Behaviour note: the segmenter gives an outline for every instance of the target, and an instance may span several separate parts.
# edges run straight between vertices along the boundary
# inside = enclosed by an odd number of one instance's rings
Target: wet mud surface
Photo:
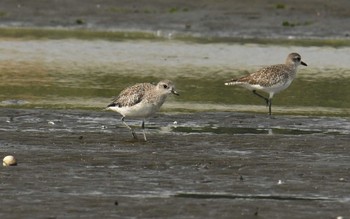
[[[293,38],[306,37],[328,38],[326,37],[348,38],[350,33],[348,27],[350,2],[346,0],[329,1],[321,0],[312,0],[308,1],[300,0],[268,1],[254,0],[250,1],[228,0],[219,1],[209,0],[196,1],[176,0],[161,1],[157,0],[140,1],[136,0],[120,1],[106,0],[102,1],[98,0],[91,1],[77,0],[45,1],[30,0],[24,1],[1,0],[0,5],[0,26],[13,27],[44,27],[86,29],[129,30],[136,30],[157,32],[157,35],[172,36],[179,34],[186,34],[195,36],[214,37],[268,37],[289,37]]]
[[[1,181],[0,218],[91,218],[95,217],[146,218],[332,218],[349,215],[349,197],[350,123],[349,118],[292,116],[277,115],[270,119],[266,114],[214,112],[206,112],[190,114],[160,114],[146,122],[148,142],[134,141],[126,128],[122,126],[119,116],[113,112],[9,109],[3,107],[0,111],[0,144],[2,158],[10,153],[18,159],[18,165],[13,167],[1,167],[0,176]],[[140,121],[126,121],[135,127],[140,125]],[[141,130],[137,128],[136,132],[142,140]]]

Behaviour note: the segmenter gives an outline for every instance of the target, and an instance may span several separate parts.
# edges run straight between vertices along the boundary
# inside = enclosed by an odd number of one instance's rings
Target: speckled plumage
[[[279,92],[287,88],[292,82],[296,76],[297,68],[299,65],[303,65],[307,66],[306,63],[301,61],[301,56],[297,53],[290,53],[287,58],[285,64],[280,64],[268,66],[260,69],[255,72],[243,77],[236,79],[232,79],[224,85],[239,85],[253,91],[253,93],[260,97],[265,99],[269,108],[269,113],[271,116],[271,104],[274,94]],[[269,94],[269,98],[266,98],[256,92],[258,89]]]
[[[280,64],[278,65],[274,65],[263,68],[245,77],[240,78],[235,81],[235,82],[244,84],[245,83],[252,85],[259,85],[263,87],[271,87],[275,85],[282,84],[286,83],[289,80],[294,78],[295,76],[295,69],[293,69],[293,66],[288,66],[284,64]]]
[[[126,127],[132,131],[134,138],[137,138],[134,132],[124,121],[125,118],[143,118],[142,127],[144,130],[144,120],[154,114],[158,111],[165,101],[168,95],[172,93],[178,95],[172,82],[168,80],[164,80],[155,85],[148,83],[141,83],[128,87],[122,91],[120,93],[107,107],[107,109],[120,113],[122,116],[122,121]],[[146,140],[145,132],[144,134],[144,139]]]
[[[128,87],[125,89],[113,100],[112,105],[114,104],[119,107],[130,107],[141,102],[145,98],[146,94],[150,92],[151,90],[155,88],[155,85],[153,85],[149,83],[140,83],[132,86]]]

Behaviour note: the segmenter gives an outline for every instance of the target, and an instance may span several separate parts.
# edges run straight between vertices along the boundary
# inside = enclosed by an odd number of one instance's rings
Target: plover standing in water
[[[281,91],[286,89],[292,82],[296,76],[297,68],[300,64],[306,66],[308,65],[301,60],[301,56],[297,53],[290,53],[287,58],[285,64],[281,64],[265,67],[247,76],[236,79],[232,79],[224,85],[239,85],[244,87],[250,90],[259,97],[265,99],[266,103],[269,108],[269,115],[271,115],[271,111],[272,99],[275,94]],[[258,89],[269,94],[269,97],[267,98],[256,92]]]
[[[179,95],[175,89],[174,85],[171,81],[167,80],[162,80],[156,85],[149,83],[141,83],[128,87],[121,92],[118,97],[114,99],[112,103],[107,106],[107,109],[120,113],[122,116],[122,121],[125,126],[131,131],[134,138],[137,139],[137,137],[134,131],[130,126],[125,123],[124,118],[142,118],[142,125],[144,140],[147,141],[145,130],[145,119],[155,114],[160,108],[165,101],[168,95],[171,94]]]

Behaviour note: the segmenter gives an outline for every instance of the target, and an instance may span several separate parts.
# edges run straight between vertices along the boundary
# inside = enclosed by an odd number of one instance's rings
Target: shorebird
[[[162,80],[156,85],[149,83],[139,83],[129,87],[125,88],[107,107],[107,109],[117,112],[122,115],[121,121],[132,133],[134,139],[138,139],[134,131],[130,126],[125,123],[125,118],[141,118],[142,122],[141,126],[143,131],[144,140],[147,141],[145,130],[145,119],[155,114],[160,108],[165,101],[168,95],[171,94],[179,95],[175,89],[174,85],[171,81],[167,80]]]
[[[269,108],[269,115],[271,115],[271,111],[272,99],[275,94],[289,87],[292,82],[296,76],[297,68],[300,65],[308,66],[305,62],[301,61],[301,56],[297,53],[290,53],[287,58],[285,64],[281,64],[273,65],[262,68],[257,71],[246,76],[242,77],[238,79],[232,79],[224,84],[227,85],[239,85],[246,88],[250,90],[259,97],[265,99],[266,103]],[[268,98],[258,93],[257,94],[257,90],[260,90],[269,94]]]

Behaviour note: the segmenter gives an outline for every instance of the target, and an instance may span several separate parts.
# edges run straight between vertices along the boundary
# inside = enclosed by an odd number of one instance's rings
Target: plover
[[[269,115],[271,115],[271,111],[272,99],[275,94],[281,91],[286,89],[292,82],[296,76],[297,68],[300,65],[308,66],[305,62],[301,61],[301,56],[297,53],[290,53],[287,58],[285,64],[279,64],[266,67],[262,68],[257,71],[246,76],[242,77],[238,79],[233,79],[225,83],[225,85],[239,85],[246,88],[250,90],[259,97],[265,99],[266,103],[269,108]],[[268,98],[256,92],[258,89],[269,94]]]
[[[145,130],[145,119],[155,114],[160,108],[165,101],[168,95],[171,94],[179,95],[175,89],[174,85],[171,81],[167,80],[162,80],[156,85],[149,83],[139,83],[132,86],[128,87],[121,92],[118,97],[115,98],[112,103],[108,105],[106,109],[108,109],[117,112],[122,115],[121,119],[124,125],[131,131],[134,138],[137,139],[137,137],[134,131],[130,126],[125,123],[124,118],[142,118],[142,125],[144,140],[147,141]]]

